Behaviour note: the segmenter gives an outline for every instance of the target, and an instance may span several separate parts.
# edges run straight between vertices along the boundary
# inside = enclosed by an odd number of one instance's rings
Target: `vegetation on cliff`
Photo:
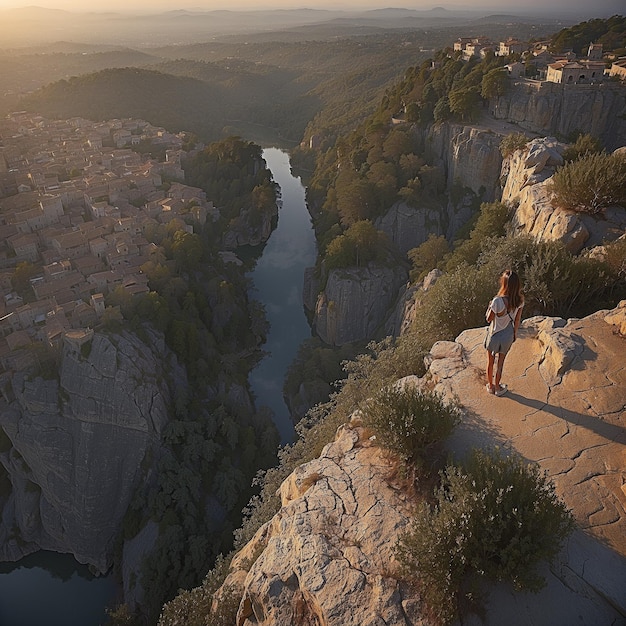
[[[536,571],[540,562],[552,560],[558,553],[566,537],[575,528],[572,515],[555,493],[554,486],[538,468],[515,455],[505,457],[497,451],[490,452],[475,450],[464,466],[449,465],[440,475],[441,483],[435,492],[433,503],[421,501],[409,528],[400,538],[396,553],[405,575],[417,582],[426,615],[436,624],[450,624],[462,611],[459,607],[471,597],[476,609],[478,589],[474,578],[474,587],[461,592],[463,585],[467,587],[468,577],[478,575],[494,582],[511,582],[517,590],[539,591],[546,582]]]
[[[208,223],[203,227],[194,222],[194,233],[187,232],[186,223],[178,219],[156,227],[146,235],[158,246],[159,254],[143,268],[149,278],[150,294],[131,298],[121,289],[109,295],[107,305],[119,306],[128,326],[142,338],[146,323],[162,332],[169,347],[185,366],[190,386],[177,388],[171,411],[173,416],[163,433],[164,454],[156,461],[156,470],[138,489],[125,519],[122,541],[129,541],[151,522],[158,526],[158,539],[145,559],[138,583],[145,592],[143,611],[147,612],[149,624],[155,622],[161,607],[179,588],[197,585],[219,553],[230,550],[233,529],[239,525],[242,508],[252,495],[251,482],[258,469],[273,465],[279,437],[269,415],[256,413],[247,393],[247,375],[261,357],[260,348],[268,326],[259,304],[248,300],[248,282],[238,265],[224,263],[219,256],[221,235],[230,224],[229,215],[256,198],[258,211],[275,210],[276,188],[263,162],[259,146],[232,139],[208,147],[188,164],[196,183],[210,188],[224,208],[224,224]],[[223,184],[206,175],[205,165]],[[121,323],[112,319],[110,325],[113,329]]]
[[[619,205],[626,208],[626,156],[619,154],[610,154],[587,151],[582,156],[566,163],[555,172],[549,184],[549,190],[554,195],[553,204],[558,207],[595,215],[601,213],[607,208],[614,205]]]

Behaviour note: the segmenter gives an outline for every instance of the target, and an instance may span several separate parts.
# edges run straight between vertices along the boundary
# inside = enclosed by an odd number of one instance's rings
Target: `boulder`
[[[512,220],[514,232],[531,236],[538,241],[560,241],[572,254],[576,254],[585,248],[597,246],[607,241],[612,241],[620,237],[626,228],[626,209],[619,207],[608,207],[600,219],[592,215],[561,209],[552,205],[552,196],[549,190],[549,182],[556,168],[563,161],[561,156],[564,146],[552,138],[533,139],[524,150],[518,150],[503,163],[502,177],[505,182],[502,195],[502,200],[516,207]]]

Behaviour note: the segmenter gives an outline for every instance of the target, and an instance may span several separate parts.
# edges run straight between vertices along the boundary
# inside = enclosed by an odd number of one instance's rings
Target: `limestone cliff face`
[[[393,468],[378,448],[374,447],[357,420],[339,431],[336,441],[325,447],[319,458],[300,467],[282,484],[280,491],[282,509],[272,520],[260,528],[252,540],[233,560],[230,574],[224,585],[240,591],[242,599],[237,617],[237,626],[289,624],[293,626],[312,624],[342,626],[383,624],[405,626],[418,623],[417,605],[408,588],[394,577],[393,538],[397,537],[409,520],[409,507],[406,499],[389,478]]]
[[[323,341],[331,345],[341,345],[351,342],[372,338],[386,318],[390,307],[395,300],[398,289],[407,279],[407,271],[400,267],[383,267],[372,266],[365,268],[334,269],[330,271],[326,286],[317,299],[314,323],[316,332]]]
[[[475,127],[449,123],[443,124],[435,124],[428,128],[425,139],[425,151],[427,158],[432,159],[434,163],[443,165],[446,177],[448,190],[457,183],[464,187],[468,187],[485,201],[493,201],[498,193],[498,180],[502,159],[499,148],[500,137],[491,131]],[[469,217],[460,215],[457,227],[463,224]]]
[[[583,249],[600,245],[604,242],[618,239],[626,231],[626,210],[620,207],[611,207],[606,210],[600,219],[587,214],[556,208],[551,204],[552,197],[548,190],[548,184],[557,167],[563,164],[562,154],[565,146],[552,137],[532,140],[524,150],[518,150],[503,162],[502,177],[505,181],[501,200],[516,207],[512,222],[515,233],[530,235],[540,241],[562,241],[569,251],[575,254]]]
[[[71,553],[81,562],[90,564],[104,572],[111,564],[113,542],[137,484],[160,454],[160,432],[168,420],[168,408],[174,399],[170,389],[183,388],[187,385],[184,373],[159,336],[149,333],[149,347],[132,334],[108,335],[96,333],[91,341],[81,347],[66,338],[61,352],[58,379],[27,378],[23,373],[14,374],[12,384],[15,400],[0,410],[0,424],[10,439],[11,447],[0,454],[0,460],[9,474],[14,489],[4,508],[0,528],[0,560],[14,560],[39,548]]]
[[[610,151],[626,144],[626,121],[622,118],[626,110],[626,89],[618,83],[607,82],[601,85],[564,85],[553,83],[533,81],[521,81],[514,84],[507,94],[491,102],[490,111],[496,119],[514,122],[524,129],[539,133],[568,137],[577,132],[589,133],[602,139]]]
[[[626,305],[625,301],[612,311],[601,311],[579,321],[537,317],[525,321],[505,365],[504,375],[510,392],[499,398],[484,390],[484,328],[466,330],[454,341],[436,343],[427,358],[428,374],[423,378],[409,377],[398,382],[402,385],[433,385],[439,393],[462,404],[465,416],[445,446],[458,460],[472,447],[501,447],[514,450],[546,470],[579,525],[554,563],[541,569],[548,585],[538,593],[518,593],[509,585],[485,585],[485,611],[480,622],[483,626],[542,624],[622,624],[626,611],[623,582],[626,578],[626,523],[624,406]],[[240,600],[236,626],[289,624],[295,626],[429,625],[428,616],[421,614],[416,590],[405,587],[393,576],[397,571],[392,549],[410,518],[412,500],[393,482],[388,461],[354,415],[317,459],[298,468],[280,487],[281,509],[234,558],[224,586]]]
[[[403,254],[423,243],[431,233],[437,235],[446,234],[450,220],[447,212],[444,208],[438,209],[426,207],[412,207],[403,202],[399,202],[394,204],[386,214],[375,221],[375,227],[386,234],[399,250]]]

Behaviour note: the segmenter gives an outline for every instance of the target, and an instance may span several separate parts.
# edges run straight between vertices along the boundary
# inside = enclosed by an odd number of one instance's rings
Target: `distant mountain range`
[[[26,8],[0,10],[0,17],[3,27],[2,48],[19,48],[63,41],[75,43],[86,42],[96,45],[112,44],[136,47],[150,47],[201,42],[224,36],[274,32],[278,38],[281,31],[323,26],[328,37],[362,33],[364,29],[401,29],[428,28],[469,24],[486,17],[486,12],[449,10],[439,7],[425,11],[397,8],[388,8],[365,11],[351,11],[308,9],[237,11],[220,10],[210,11],[184,9],[151,14],[93,13],[79,13],[31,6]],[[506,18],[512,21],[519,19],[511,15]]]

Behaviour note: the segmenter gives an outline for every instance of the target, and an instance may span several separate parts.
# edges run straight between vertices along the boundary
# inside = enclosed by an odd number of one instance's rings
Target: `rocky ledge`
[[[460,399],[466,416],[447,444],[450,452],[459,458],[471,448],[499,446],[516,451],[546,470],[561,497],[572,510],[579,526],[553,565],[544,567],[547,586],[538,594],[516,592],[508,585],[487,588],[485,616],[465,618],[464,623],[495,625],[560,624],[617,624],[626,622],[626,421],[626,362],[624,358],[626,323],[626,301],[613,311],[602,311],[578,321],[536,317],[525,321],[504,368],[509,391],[503,398],[487,394],[484,388],[484,328],[467,330],[454,341],[435,344],[428,358],[428,379],[442,395]],[[226,585],[241,595],[237,626],[280,624],[342,626],[428,624],[427,618],[420,614],[417,596],[394,577],[393,546],[409,518],[411,503],[394,484],[392,466],[355,420],[340,429],[335,441],[325,448],[321,457],[298,468],[281,486],[282,509],[258,531],[252,541],[234,558]],[[425,379],[408,378],[402,384],[423,384]]]

